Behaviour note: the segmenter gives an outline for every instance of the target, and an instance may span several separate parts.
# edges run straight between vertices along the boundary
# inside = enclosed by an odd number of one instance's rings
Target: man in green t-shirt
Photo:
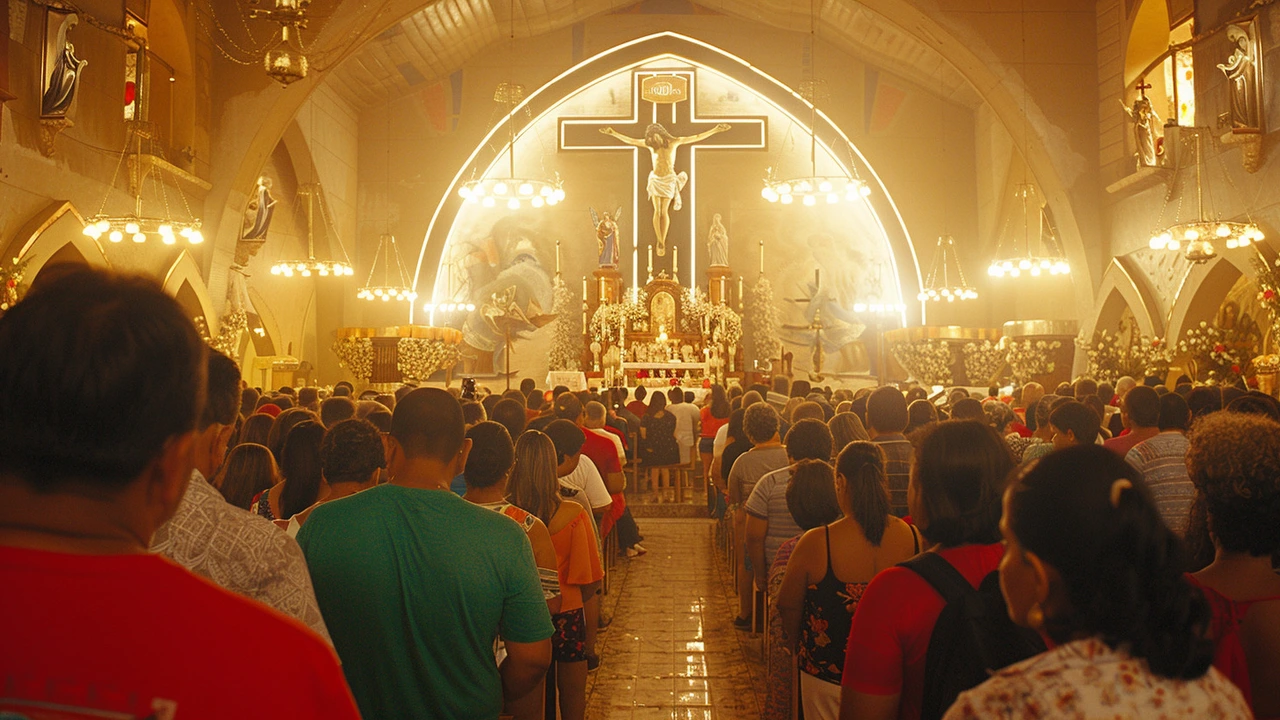
[[[550,666],[552,627],[529,540],[521,527],[508,517],[471,504],[449,491],[451,479],[463,471],[472,442],[465,437],[461,406],[447,391],[425,388],[412,391],[396,404],[387,444],[389,483],[316,507],[298,535],[314,582],[317,599],[361,713],[367,718],[433,718],[460,720],[497,719],[505,699],[519,698],[535,688]],[[494,640],[501,634],[507,654],[500,666],[495,662]]]

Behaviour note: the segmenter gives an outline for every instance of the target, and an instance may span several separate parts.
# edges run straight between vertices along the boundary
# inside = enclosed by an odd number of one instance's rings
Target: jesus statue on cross
[[[703,133],[686,137],[672,136],[660,123],[648,125],[643,139],[632,138],[619,133],[611,127],[603,128],[599,132],[613,137],[628,145],[640,148],[646,148],[650,151],[653,167],[648,177],[647,193],[654,207],[653,225],[657,239],[657,251],[659,256],[665,256],[665,244],[670,224],[670,210],[674,199],[674,209],[678,211],[682,208],[681,192],[688,181],[688,172],[675,173],[675,158],[677,149],[683,145],[696,143],[731,129],[730,125],[722,123]]]

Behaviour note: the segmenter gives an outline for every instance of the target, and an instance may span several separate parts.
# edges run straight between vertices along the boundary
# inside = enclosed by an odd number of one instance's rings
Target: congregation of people
[[[747,387],[543,390],[531,380],[500,394],[404,385],[394,392],[247,387],[234,360],[208,348],[178,303],[151,281],[99,271],[53,273],[0,321],[0,717],[250,718],[585,718],[588,675],[599,665],[598,636],[610,627],[600,599],[612,565],[647,553],[629,501],[664,505],[678,500],[690,477],[705,478],[707,511],[728,534],[738,603],[734,628],[768,634],[767,719],[1168,718],[1280,718],[1280,403],[1256,390],[1122,378],[1112,386],[1086,378],[1048,390],[1035,383],[976,397],[962,388],[938,396],[919,386],[832,390],[782,377]]]

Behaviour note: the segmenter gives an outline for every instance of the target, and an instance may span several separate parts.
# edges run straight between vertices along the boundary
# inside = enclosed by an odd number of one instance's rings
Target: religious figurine
[[[730,125],[722,123],[703,133],[685,137],[672,136],[662,125],[654,123],[648,126],[642,139],[628,137],[619,133],[611,127],[600,129],[601,133],[611,136],[628,145],[639,148],[646,148],[650,151],[653,168],[648,178],[647,193],[654,207],[653,225],[657,241],[658,256],[665,256],[667,235],[670,227],[670,209],[678,211],[682,208],[681,192],[689,180],[687,172],[675,173],[676,152],[681,146],[696,143],[731,129]]]
[[[607,212],[598,217],[594,208],[589,208],[598,243],[598,266],[602,268],[616,268],[619,261],[619,232],[617,223],[620,219],[622,211],[621,206],[611,215]]]
[[[708,236],[709,265],[713,267],[722,266],[728,266],[728,246],[729,240],[727,231],[722,223],[722,215],[716,212],[713,216]]]
[[[1223,71],[1230,83],[1230,102],[1232,127],[1243,129],[1260,129],[1258,81],[1253,43],[1248,31],[1240,25],[1228,25],[1227,36],[1234,49],[1225,64],[1217,64],[1218,68]]]
[[[1121,103],[1122,107],[1133,123],[1134,138],[1136,146],[1136,158],[1138,170],[1144,167],[1155,167],[1162,152],[1157,139],[1157,129],[1162,127],[1161,121],[1152,108],[1150,99],[1145,96],[1145,89],[1151,86],[1140,83],[1138,87],[1140,94],[1130,109]]]
[[[242,240],[265,240],[272,219],[275,205],[277,201],[271,196],[272,181],[264,176],[258,179],[256,189],[256,197],[250,201],[246,217],[249,223],[243,234]]]
[[[67,33],[78,24],[78,16],[74,13],[63,16],[57,32],[55,44],[47,49],[46,66],[48,74],[41,104],[41,112],[43,117],[65,117],[75,97],[82,71],[89,61],[78,59],[75,55],[75,48],[67,39]]]

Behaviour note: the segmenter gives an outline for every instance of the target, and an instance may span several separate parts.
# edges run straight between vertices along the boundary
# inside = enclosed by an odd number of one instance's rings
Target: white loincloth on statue
[[[647,191],[649,197],[673,198],[673,206],[675,210],[680,210],[682,206],[681,192],[688,181],[688,174],[684,172],[659,177],[651,171],[648,178]]]

